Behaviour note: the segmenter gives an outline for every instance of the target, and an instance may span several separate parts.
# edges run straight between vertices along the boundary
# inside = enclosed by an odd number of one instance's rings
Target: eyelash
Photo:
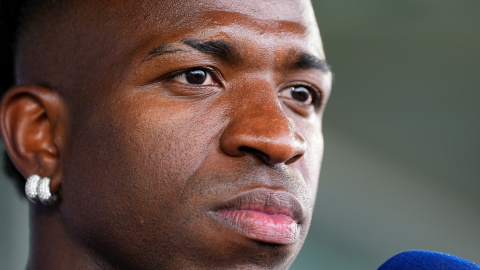
[[[208,67],[193,67],[195,68],[191,68],[179,71],[169,75],[167,79],[170,80],[179,82],[187,85],[204,86],[220,86],[221,84],[221,80],[219,80],[219,76],[217,71],[212,68]],[[186,75],[187,77],[189,72],[193,72],[196,71],[200,71],[205,73],[207,77],[205,80],[209,79],[213,81],[211,84],[203,85],[204,81],[198,84],[194,83],[188,82],[186,77]],[[185,76],[185,82],[182,82],[178,79],[183,76]],[[193,79],[195,78],[190,78]]]

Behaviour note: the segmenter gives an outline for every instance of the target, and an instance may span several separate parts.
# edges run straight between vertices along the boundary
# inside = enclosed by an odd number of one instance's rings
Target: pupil
[[[310,93],[306,88],[302,87],[292,87],[291,92],[291,94],[292,98],[302,102],[304,102],[308,101],[310,97]]]
[[[187,82],[193,84],[202,84],[206,81],[207,77],[207,75],[205,71],[201,70],[192,70],[187,72],[186,77]]]

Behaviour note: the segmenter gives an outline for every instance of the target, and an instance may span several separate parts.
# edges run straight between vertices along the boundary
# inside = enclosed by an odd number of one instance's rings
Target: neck
[[[30,206],[30,246],[27,270],[60,269],[113,269],[105,263],[104,260],[97,256],[75,240],[75,236],[68,233],[63,225],[62,219],[58,205],[53,207],[46,207],[38,204]]]

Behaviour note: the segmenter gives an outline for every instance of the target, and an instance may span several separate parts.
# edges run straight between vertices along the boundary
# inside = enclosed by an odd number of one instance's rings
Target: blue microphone
[[[400,253],[390,258],[377,269],[380,270],[480,270],[480,266],[474,263],[459,257],[443,253],[430,251],[416,250],[411,250]]]

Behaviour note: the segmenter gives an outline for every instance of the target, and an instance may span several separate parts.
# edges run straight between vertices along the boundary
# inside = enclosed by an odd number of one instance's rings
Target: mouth
[[[302,206],[296,197],[289,192],[281,191],[275,191],[261,188],[243,193],[223,203],[218,204],[212,208],[211,212],[216,219],[248,238],[267,243],[287,245],[295,243],[298,239],[300,234],[300,227],[304,218],[304,214]]]

